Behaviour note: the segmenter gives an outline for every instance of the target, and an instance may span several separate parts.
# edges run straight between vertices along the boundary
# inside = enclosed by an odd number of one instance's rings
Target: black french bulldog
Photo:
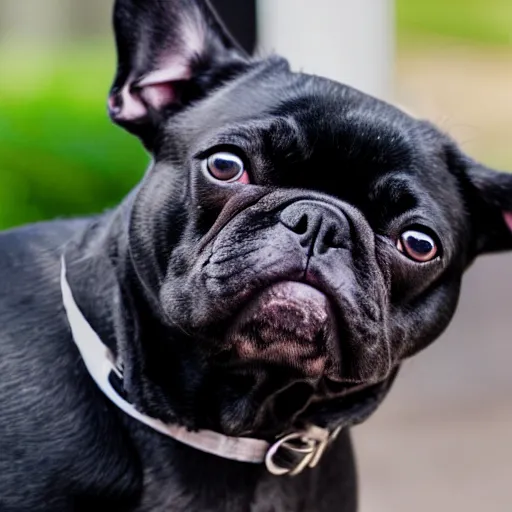
[[[512,175],[497,173],[471,160],[447,137],[429,123],[414,119],[392,106],[324,78],[291,72],[282,58],[253,59],[241,51],[203,0],[116,0],[115,19],[119,65],[109,101],[111,119],[139,137],[154,159],[141,184],[116,209],[95,217],[38,224],[6,232],[0,236],[0,511],[9,512],[117,510],[122,511],[353,511],[357,509],[356,480],[348,427],[367,418],[385,396],[401,362],[435,340],[448,324],[457,304],[462,273],[480,253],[512,249]],[[194,431],[265,440],[269,443],[312,425],[331,433],[345,427],[326,449],[317,467],[293,476],[274,476],[265,465],[234,461],[196,449],[152,429],[118,409],[95,384],[74,341],[61,294],[61,256],[72,293],[80,311],[123,368],[116,385],[119,394],[147,416]],[[292,438],[277,465],[286,472],[302,464],[308,438]]]

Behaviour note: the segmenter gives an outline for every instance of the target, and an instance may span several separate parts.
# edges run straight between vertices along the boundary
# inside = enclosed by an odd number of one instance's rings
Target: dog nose
[[[285,208],[281,213],[280,218],[281,223],[300,238],[300,244],[304,247],[310,247],[313,254],[322,254],[326,252],[330,249],[343,247],[346,239],[349,233],[349,225],[347,219],[343,213],[330,205],[319,201],[307,200],[302,200],[294,203]]]

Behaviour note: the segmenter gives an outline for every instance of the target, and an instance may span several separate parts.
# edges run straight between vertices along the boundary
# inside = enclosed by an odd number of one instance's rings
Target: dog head
[[[143,409],[153,414],[236,435],[280,431],[317,413],[339,414],[388,381],[402,361],[434,341],[449,323],[456,307],[463,272],[478,254],[512,248],[512,176],[491,171],[463,154],[454,142],[427,122],[416,120],[390,105],[333,81],[291,71],[283,58],[251,59],[239,49],[203,0],[117,0],[115,14],[119,69],[108,102],[113,121],[140,137],[154,161],[132,198],[128,231],[131,273],[141,293],[133,300],[139,344],[128,364],[128,380]]]

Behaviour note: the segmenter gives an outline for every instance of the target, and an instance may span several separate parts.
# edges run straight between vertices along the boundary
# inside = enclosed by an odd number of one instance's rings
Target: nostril
[[[280,219],[283,224],[291,231],[298,235],[303,235],[307,233],[311,226],[310,220],[307,213],[303,211],[299,211],[295,208],[291,208],[284,211],[281,215]]]
[[[302,235],[307,233],[308,229],[308,218],[307,214],[303,214],[300,218],[291,229],[297,234]]]
[[[336,225],[330,224],[325,233],[324,238],[324,243],[327,247],[338,248],[342,246],[343,242],[340,231]]]
[[[347,236],[349,236],[347,220],[342,212],[337,212],[333,207],[312,201],[300,201],[286,207],[280,214],[279,220],[288,230],[292,232],[298,237],[298,241],[303,248],[310,247],[312,253],[324,253],[331,249],[337,249],[345,246]]]

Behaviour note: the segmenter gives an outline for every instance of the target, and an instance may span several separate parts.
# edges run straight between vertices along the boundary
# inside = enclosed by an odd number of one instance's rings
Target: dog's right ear
[[[223,27],[216,15],[205,0],[116,0],[114,11],[114,26],[117,46],[118,62],[117,74],[109,96],[109,113],[113,121],[141,138],[146,146],[150,149],[157,129],[166,114],[176,112],[242,70],[247,62],[247,57]]]

